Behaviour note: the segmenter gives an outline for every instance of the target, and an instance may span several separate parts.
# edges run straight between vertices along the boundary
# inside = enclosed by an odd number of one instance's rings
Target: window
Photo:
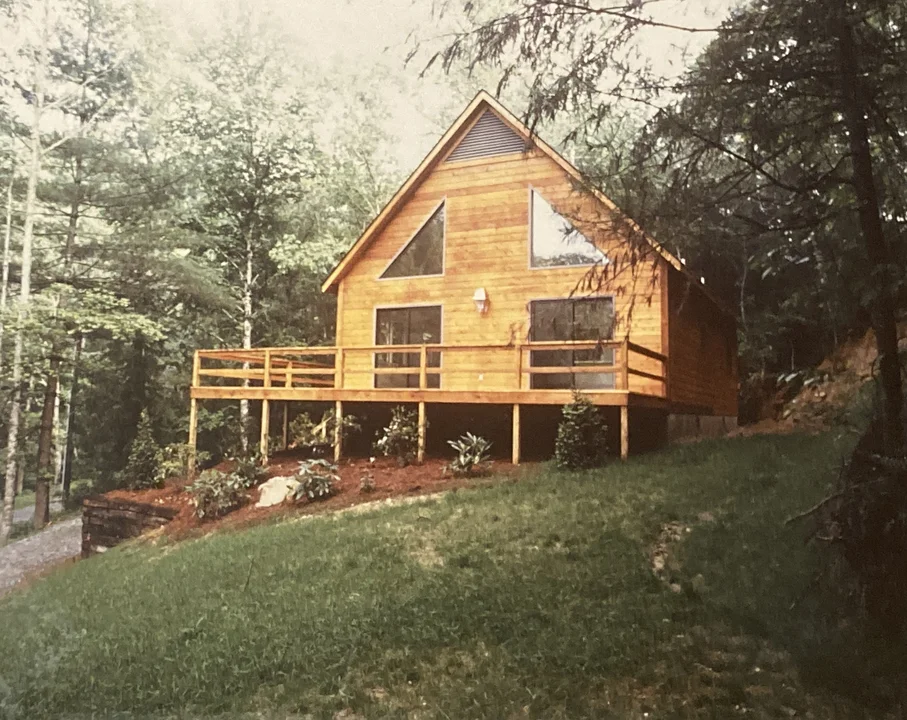
[[[391,263],[381,276],[382,279],[399,278],[408,278],[421,276],[442,275],[444,267],[443,263],[445,223],[445,203],[438,208]]]
[[[552,206],[536,191],[531,190],[531,267],[536,268],[576,266],[583,266],[608,262],[607,256],[565,218],[554,210]]]
[[[441,343],[441,323],[442,311],[441,306],[420,306],[418,307],[382,308],[376,310],[376,331],[375,344],[379,346],[437,344]],[[389,374],[375,374],[374,384],[375,388],[419,388],[419,380],[420,352],[380,352],[375,354],[375,368],[416,368],[415,373]],[[440,373],[432,368],[441,368],[441,351],[429,351],[427,355],[427,388],[440,388]]]
[[[534,301],[530,303],[530,335],[532,342],[569,341],[593,340],[605,342],[613,339],[614,313],[613,298],[597,298],[567,299]],[[614,366],[614,349],[604,347],[578,350],[532,350],[529,365],[541,368],[563,368],[593,365]],[[531,389],[613,389],[615,385],[615,372],[572,373],[574,372],[547,374],[532,374]]]

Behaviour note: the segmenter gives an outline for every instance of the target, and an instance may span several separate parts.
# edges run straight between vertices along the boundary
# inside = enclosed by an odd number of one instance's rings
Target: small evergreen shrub
[[[555,462],[558,468],[571,470],[595,467],[603,464],[608,455],[607,440],[607,427],[599,411],[585,395],[575,391],[572,403],[563,407],[561,420],[558,426],[555,450]]]
[[[315,459],[301,462],[296,476],[297,484],[291,493],[291,497],[295,501],[305,500],[312,502],[326,499],[333,494],[335,485],[340,479],[337,466],[324,459]]]
[[[379,434],[375,444],[375,451],[387,457],[395,457],[401,467],[411,464],[416,458],[418,450],[418,415],[416,411],[408,410],[402,406],[397,406],[393,409],[391,422]]]
[[[136,436],[130,447],[127,462],[122,472],[122,486],[132,490],[138,490],[159,487],[163,484],[160,475],[159,461],[161,449],[154,439],[151,421],[147,411],[143,410],[139,422]]]
[[[227,474],[215,469],[210,469],[201,473],[193,484],[189,485],[186,490],[192,497],[191,501],[195,508],[197,517],[204,519],[215,518],[226,514],[242,505],[246,498],[246,488],[241,477],[234,474]]]
[[[193,448],[189,444],[174,443],[164,446],[158,453],[158,478],[160,485],[170,479],[189,480],[189,461],[193,453]],[[205,465],[211,458],[210,453],[203,451],[195,451],[195,461],[196,467]]]
[[[83,501],[92,495],[98,492],[93,483],[89,482],[83,482],[72,485],[69,495],[63,501],[64,510],[68,511],[81,510]]]
[[[486,468],[489,463],[489,453],[492,443],[486,439],[467,432],[464,436],[455,441],[448,441],[449,445],[457,452],[457,457],[446,467],[454,476],[461,477],[473,475]]]

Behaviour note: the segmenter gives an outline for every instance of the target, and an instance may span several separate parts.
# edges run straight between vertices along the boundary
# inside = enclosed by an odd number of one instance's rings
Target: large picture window
[[[531,267],[536,268],[582,266],[608,262],[607,256],[560,214],[536,191],[532,190],[530,195],[531,209]]]
[[[376,312],[376,331],[375,344],[379,346],[437,344],[441,343],[441,326],[442,310],[441,306],[413,306],[415,307],[379,308]],[[387,374],[375,374],[375,388],[419,388],[420,382],[419,374],[420,352],[377,352],[375,356],[375,368],[417,368],[413,373]],[[427,388],[440,388],[441,351],[428,351],[427,356]]]
[[[443,258],[444,254],[445,216],[445,205],[443,202],[380,276],[384,279],[442,275],[444,270]]]
[[[586,340],[606,342],[613,339],[614,321],[614,307],[613,298],[607,297],[532,301],[530,305],[531,340],[535,342],[578,341]],[[530,360],[530,366],[541,368],[564,368],[594,365],[614,366],[614,349],[601,347],[581,350],[532,350]],[[564,373],[532,374],[532,389],[613,389],[615,385],[615,372],[574,373],[569,371]]]

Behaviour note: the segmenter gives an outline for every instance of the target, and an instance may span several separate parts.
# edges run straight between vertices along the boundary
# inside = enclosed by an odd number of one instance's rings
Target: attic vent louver
[[[450,162],[515,153],[520,153],[526,150],[526,142],[495,114],[487,109],[454,150],[447,158],[446,162]]]

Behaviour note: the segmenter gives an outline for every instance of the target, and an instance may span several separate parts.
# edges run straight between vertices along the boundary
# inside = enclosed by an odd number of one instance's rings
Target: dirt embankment
[[[861,338],[845,342],[816,368],[785,374],[749,378],[744,389],[744,403],[755,421],[740,428],[739,434],[749,434],[790,431],[794,429],[817,430],[832,424],[857,401],[861,390],[875,377],[877,355],[875,334],[871,329]],[[907,320],[899,324],[899,345],[902,351],[907,349]]]

